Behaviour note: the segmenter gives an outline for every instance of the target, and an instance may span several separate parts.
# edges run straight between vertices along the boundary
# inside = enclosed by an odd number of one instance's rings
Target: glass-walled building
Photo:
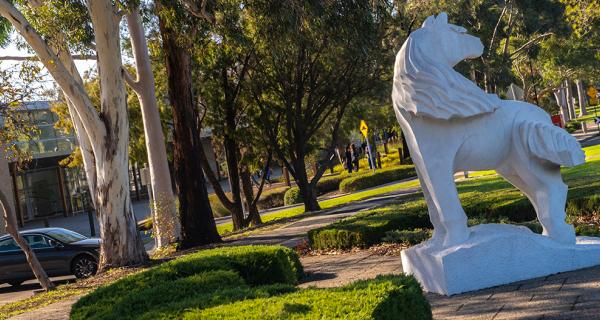
[[[68,216],[84,211],[89,200],[89,196],[83,170],[79,168],[65,168],[59,165],[59,162],[71,154],[77,145],[76,137],[72,134],[67,134],[54,127],[59,117],[51,111],[51,102],[47,101],[26,102],[21,112],[26,113],[31,125],[37,127],[39,134],[34,140],[17,142],[20,148],[29,152],[32,159],[19,168],[13,163],[11,167],[17,214],[21,225],[28,221],[58,216]]]

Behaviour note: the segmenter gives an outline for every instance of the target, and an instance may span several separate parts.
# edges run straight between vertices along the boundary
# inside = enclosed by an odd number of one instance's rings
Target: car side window
[[[4,252],[11,251],[20,250],[20,249],[16,243],[12,238],[8,238],[1,241],[0,242],[0,252]]]
[[[52,248],[53,247],[50,241],[51,240],[46,237],[41,235],[25,235],[24,237],[26,241],[32,249]]]

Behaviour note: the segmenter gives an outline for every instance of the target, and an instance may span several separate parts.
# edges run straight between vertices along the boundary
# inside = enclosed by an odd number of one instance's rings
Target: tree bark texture
[[[137,95],[140,103],[144,130],[153,197],[153,223],[155,235],[156,247],[161,248],[169,245],[180,240],[181,228],[176,210],[165,144],[155,92],[155,83],[150,62],[145,34],[139,13],[137,8],[126,16],[137,73],[137,80],[128,82]]]
[[[48,45],[15,7],[5,0],[0,0],[0,14],[7,19],[24,38],[59,85],[65,94],[82,149],[86,171],[100,225],[102,241],[101,246],[100,270],[110,267],[139,264],[145,261],[147,256],[137,230],[129,197],[127,162],[128,123],[125,96],[122,80],[118,22],[119,18],[111,1],[105,0],[96,0],[87,2],[95,34],[101,90],[101,111],[97,112],[89,97],[75,68],[72,57],[66,52],[59,53]]]
[[[177,31],[168,26],[164,18],[159,16],[159,23],[166,63],[168,77],[169,97],[173,109],[174,143],[173,148],[176,186],[179,202],[181,225],[182,247],[189,247],[221,241],[220,239],[209,202],[206,184],[200,161],[201,144],[198,112],[194,107],[192,90],[191,59],[187,48],[178,41]],[[162,1],[157,3],[157,8],[168,7],[174,4],[169,1]]]
[[[585,87],[583,82],[581,79],[577,79],[576,82],[578,96],[579,108],[580,110],[579,115],[580,117],[588,114],[586,109],[587,105],[587,98]]]
[[[566,91],[564,87],[559,87],[553,92],[557,103],[559,107],[564,123],[565,123],[571,120],[569,109],[566,102],[566,96],[565,91]]]
[[[571,81],[565,79],[564,84],[564,85],[566,89],[565,93],[566,95],[566,105],[568,109],[570,119],[575,119],[577,116],[574,105],[574,99],[573,90],[571,85],[572,85]]]

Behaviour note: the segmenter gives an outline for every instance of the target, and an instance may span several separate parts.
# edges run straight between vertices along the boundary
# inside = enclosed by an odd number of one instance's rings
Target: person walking
[[[354,165],[355,171],[358,172],[359,170],[359,165],[360,153],[356,146],[353,144],[351,144],[352,157],[352,161]]]
[[[349,144],[348,144],[345,151],[345,164],[348,171],[348,173],[352,173],[353,167],[353,161],[351,145]]]

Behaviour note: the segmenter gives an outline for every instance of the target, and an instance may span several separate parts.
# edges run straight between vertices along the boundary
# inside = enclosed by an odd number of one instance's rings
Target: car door
[[[30,273],[26,258],[23,252],[11,237],[0,240],[0,280],[8,281],[8,280],[28,278]]]
[[[62,258],[63,254],[60,247],[56,245],[57,241],[50,238],[42,234],[29,234],[23,236],[36,255],[41,265],[48,275],[58,275],[62,269],[63,260]]]

